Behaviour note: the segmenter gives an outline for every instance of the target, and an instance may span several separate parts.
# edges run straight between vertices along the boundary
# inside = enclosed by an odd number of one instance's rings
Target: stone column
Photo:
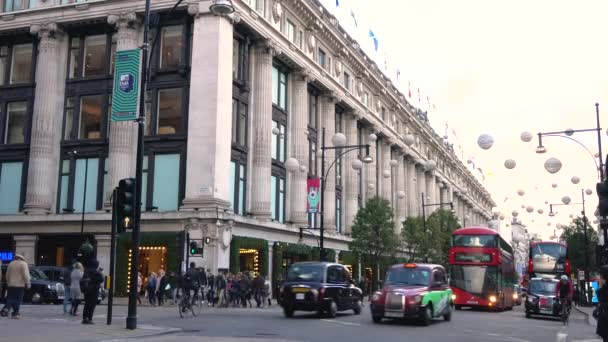
[[[305,71],[293,74],[292,81],[293,94],[291,110],[290,123],[291,139],[287,141],[291,146],[291,157],[295,158],[301,166],[305,166],[308,170],[308,140],[306,135],[308,122],[308,75]],[[298,226],[306,226],[308,221],[306,211],[306,192],[307,172],[301,172],[298,170],[290,174],[291,179],[290,194],[289,198],[290,202],[290,207],[289,220]]]
[[[263,276],[267,277],[265,278],[270,281],[271,286],[270,287],[270,293],[268,294],[269,298],[273,299],[273,292],[274,286],[273,279],[274,279],[273,275],[274,275],[273,271],[274,249],[274,241],[268,241],[268,274]]]
[[[369,136],[376,133],[373,129],[369,129],[366,138],[365,136],[367,142],[370,146],[370,155],[373,159],[373,162],[365,165],[364,167],[366,172],[365,173],[366,183],[363,188],[366,193],[366,201],[372,198],[377,196],[379,186],[376,181],[377,166],[379,162],[376,149],[377,141],[370,141]]]
[[[192,62],[190,86],[186,170],[186,191],[182,210],[201,209],[216,212],[217,208],[227,210],[230,206],[230,179],[229,168],[231,156],[232,98],[232,69],[233,25],[229,19],[221,16],[202,15],[195,16],[193,32]],[[268,129],[268,139],[270,136],[270,129]],[[268,161],[270,157],[270,151],[268,151]],[[267,187],[265,192],[270,195]],[[268,72],[270,79],[270,68]]]
[[[255,47],[255,71],[254,84],[252,89],[253,93],[253,123],[251,132],[253,137],[252,146],[252,160],[251,179],[252,183],[251,190],[251,211],[255,217],[268,221],[271,217],[271,207],[270,203],[271,199],[270,185],[271,177],[271,148],[272,126],[272,66],[273,58],[278,52],[271,42],[266,42]]]
[[[417,216],[422,217],[422,205],[421,198],[422,194],[426,192],[426,175],[424,169],[423,161],[418,161],[416,167],[416,182],[417,180],[416,187],[416,201],[415,201]],[[426,202],[426,197],[425,200]]]
[[[28,264],[35,264],[36,262],[35,257],[36,253],[37,235],[14,235],[13,238],[15,242],[15,253],[23,256]]]
[[[399,234],[402,228],[402,222],[405,220],[407,211],[406,208],[407,199],[405,184],[406,178],[406,167],[404,157],[402,153],[398,151],[397,156],[398,165],[396,168],[396,187],[395,202],[394,206],[396,207],[396,232]],[[399,194],[404,194],[406,196],[402,198],[399,198]]]
[[[434,179],[435,177],[431,171],[429,172],[425,172],[424,176],[425,178],[425,204],[436,204],[435,195],[435,183]],[[426,207],[425,210],[427,217],[436,210],[436,207]]]
[[[99,266],[104,269],[104,273],[108,273],[110,269],[111,245],[111,235],[103,234],[105,235],[95,235],[95,239],[97,243],[96,250],[97,248],[97,259],[99,262]]]
[[[137,123],[132,121],[127,121],[115,122],[110,122],[109,134],[108,173],[109,181],[104,191],[104,207],[110,209],[110,197],[114,188],[118,186],[119,181],[124,178],[128,178],[135,177],[137,142]],[[138,38],[139,22],[135,13],[131,12],[123,14],[108,16],[107,21],[110,25],[114,25],[118,31],[115,34],[117,51],[136,49],[141,43]]]
[[[381,173],[382,171],[382,197],[387,200],[388,200],[390,204],[393,204],[392,197],[393,197],[392,184],[393,178],[394,180],[396,170],[393,169],[390,164],[391,158],[391,142],[387,139],[383,139],[381,144],[382,158],[381,162],[382,168]],[[389,177],[386,177],[385,173],[387,170],[389,173]]]
[[[67,41],[62,32],[55,23],[47,23],[43,24],[35,24],[30,27],[30,32],[39,38],[35,78],[36,87],[31,128],[31,137],[27,181],[27,187],[24,208],[24,212],[28,214],[49,214],[55,210],[58,173],[60,165],[60,145],[61,141],[65,93],[65,83],[67,60]]]
[[[336,185],[335,167],[334,165],[328,173],[328,169],[330,165],[335,159],[335,150],[325,150],[325,172],[327,176],[323,181],[325,182],[325,186],[323,195],[325,196],[324,205],[324,210],[323,214],[324,218],[324,226],[326,231],[331,231],[336,229],[335,214],[335,189]],[[333,146],[331,142],[332,138],[335,133],[335,107],[336,99],[332,94],[321,96],[322,102],[322,113],[321,117],[322,127],[325,128],[325,146]],[[322,141],[318,146],[323,146]]]
[[[357,213],[358,207],[358,172],[352,168],[352,164],[355,159],[357,159],[357,154],[354,152],[350,152],[343,157],[344,173],[343,181],[344,187],[344,200],[345,220],[344,225],[346,234],[350,236],[353,221]],[[359,116],[352,112],[344,117],[345,134],[347,139],[347,145],[357,145],[357,120]],[[361,156],[365,156],[365,149],[358,151]]]
[[[417,192],[416,171],[415,163],[411,156],[408,156],[405,161],[407,170],[407,192],[406,196],[408,209],[408,217],[418,217],[418,210],[416,205],[418,196]]]

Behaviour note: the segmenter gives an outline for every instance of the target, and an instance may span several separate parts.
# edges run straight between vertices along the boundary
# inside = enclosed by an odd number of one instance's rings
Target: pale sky
[[[334,0],[322,0],[350,30],[355,30],[350,13],[351,7],[357,20],[358,40],[373,54],[368,33],[370,28],[379,40],[378,61],[385,56],[390,62],[388,72],[393,79],[397,67],[401,72],[400,86],[406,97],[409,80],[412,94],[411,104],[418,105],[417,87],[422,91],[421,108],[427,109],[426,95],[438,110],[430,110],[429,117],[434,128],[443,137],[447,121],[452,142],[463,147],[465,160],[473,157],[477,166],[483,169],[486,179],[482,182],[498,205],[495,209],[510,217],[512,211],[517,210],[530,232],[540,233],[544,239],[551,236],[557,223],[568,224],[570,214],[580,214],[581,205],[556,207],[558,215],[553,218],[548,217],[549,207],[545,202],[560,203],[563,196],[570,196],[573,203],[581,202],[580,190],[590,188],[595,193],[587,198],[587,213],[591,220],[597,204],[595,189],[597,175],[592,158],[583,148],[565,139],[547,137],[542,140],[548,151],[542,155],[535,154],[536,133],[557,130],[595,128],[595,103],[600,102],[600,118],[603,122],[603,154],[608,153],[608,65],[608,27],[603,23],[608,12],[608,0],[585,0],[579,1],[551,0],[340,0],[340,7],[336,9]],[[597,153],[597,138],[595,133],[580,133],[573,135],[593,152]],[[563,168],[552,176],[542,166],[549,156],[562,160]],[[484,133],[493,135],[495,142],[491,149],[483,150],[477,146],[477,137]],[[534,134],[533,142],[523,143],[519,137],[524,130]],[[517,167],[509,171],[502,165],[508,157],[517,161]],[[528,214],[520,205],[534,206],[534,214]],[[572,176],[580,176],[581,182],[575,186],[570,180]],[[541,207],[545,212],[542,216],[535,211]],[[519,189],[526,191],[524,197],[517,194]],[[551,186],[553,181],[559,185],[555,190]],[[456,133],[458,140],[451,133],[452,128]]]

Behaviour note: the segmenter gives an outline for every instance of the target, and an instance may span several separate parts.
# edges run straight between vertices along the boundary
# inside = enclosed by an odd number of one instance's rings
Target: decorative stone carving
[[[308,30],[307,39],[307,48],[308,46],[309,53],[314,53],[316,46],[316,39],[313,31],[312,30]]]
[[[273,5],[272,12],[273,18],[276,23],[277,23],[281,20],[283,12],[281,1],[275,1]]]

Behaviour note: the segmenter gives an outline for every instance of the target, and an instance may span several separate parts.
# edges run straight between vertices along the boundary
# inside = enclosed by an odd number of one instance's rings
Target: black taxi
[[[362,310],[362,290],[354,285],[349,271],[341,264],[326,262],[296,262],[289,267],[285,281],[280,289],[280,303],[283,309],[285,317],[292,318],[295,311],[303,311],[316,312],[320,315],[326,314],[330,317],[335,317],[338,311],[353,310],[355,314],[360,314]]]

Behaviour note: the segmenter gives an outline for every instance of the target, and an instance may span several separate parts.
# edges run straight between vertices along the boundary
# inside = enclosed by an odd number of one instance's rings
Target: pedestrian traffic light
[[[136,204],[135,203],[135,178],[128,178],[120,180],[116,200],[117,201],[116,210],[117,233],[123,233],[127,229],[131,229],[133,226],[133,221],[135,213]]]
[[[596,184],[596,191],[598,195],[599,199],[598,209],[600,218],[600,224],[608,218],[608,183],[604,182],[601,182]]]
[[[190,244],[190,254],[193,255],[202,254],[202,247],[199,247],[197,242],[195,241],[191,241]]]

